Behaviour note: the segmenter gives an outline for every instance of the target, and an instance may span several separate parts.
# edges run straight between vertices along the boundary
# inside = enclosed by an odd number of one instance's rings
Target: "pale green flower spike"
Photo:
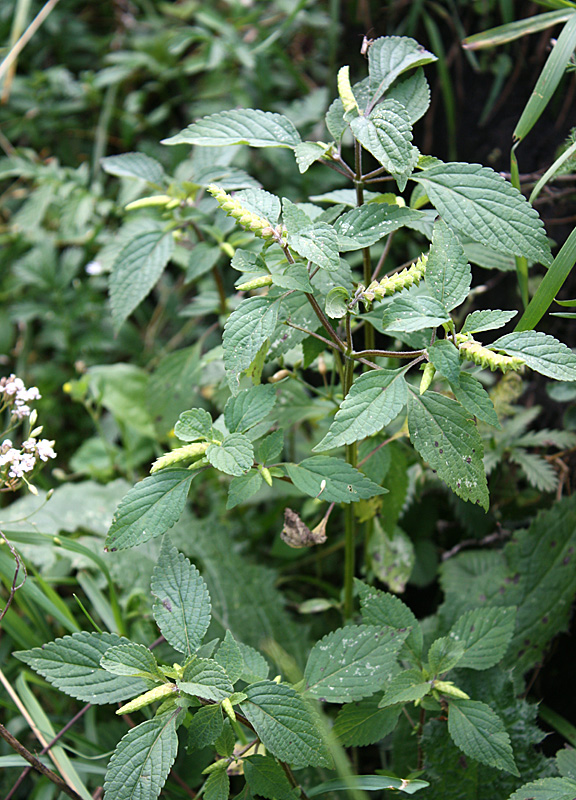
[[[455,686],[453,682],[435,680],[433,686],[434,689],[443,694],[460,699],[470,699],[469,695],[462,690]]]
[[[436,372],[436,369],[432,363],[427,363],[424,368],[421,380],[419,392],[422,396],[430,386]]]
[[[152,689],[135,698],[117,710],[115,714],[120,715],[127,714],[140,709],[156,701],[178,693],[177,685],[168,683]]]
[[[282,227],[274,228],[269,221],[249,210],[242,205],[241,201],[230,195],[220,187],[214,184],[211,184],[206,187],[208,191],[216,200],[221,209],[238,221],[241,226],[246,229],[252,231],[255,235],[265,239],[280,240],[282,233]]]
[[[346,113],[355,110],[359,115],[359,108],[351,86],[349,74],[349,66],[342,66],[338,73],[337,80],[338,92]]]
[[[163,455],[155,461],[150,470],[151,474],[184,461],[195,459],[204,455],[209,446],[209,442],[198,442],[183,446]]]
[[[504,373],[514,370],[519,372],[525,364],[525,362],[522,358],[508,356],[496,353],[484,347],[479,342],[472,340],[458,341],[462,335],[458,334],[457,341],[461,357],[485,368],[489,368],[492,372],[498,370]]]
[[[366,300],[371,301],[395,294],[400,291],[413,285],[418,285],[425,275],[428,255],[424,253],[411,267],[405,269],[400,272],[385,278],[378,282],[374,282],[368,286],[363,295]]]

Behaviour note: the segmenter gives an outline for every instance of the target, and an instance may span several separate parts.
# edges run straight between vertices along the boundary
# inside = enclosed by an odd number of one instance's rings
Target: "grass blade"
[[[572,9],[554,11],[495,27],[464,39],[462,45],[466,49],[474,50],[485,49],[513,41],[525,35],[538,32],[561,22],[567,22],[573,14]]]

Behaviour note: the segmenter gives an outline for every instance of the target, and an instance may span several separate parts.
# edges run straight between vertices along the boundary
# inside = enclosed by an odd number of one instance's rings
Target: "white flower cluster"
[[[24,477],[24,473],[32,471],[36,465],[38,459],[45,462],[50,458],[55,458],[56,454],[53,448],[54,440],[42,439],[38,441],[34,437],[23,442],[20,450],[14,448],[11,439],[5,439],[0,447],[0,469],[7,466],[9,467],[7,474],[8,478],[13,479],[20,479]]]
[[[41,398],[38,388],[34,386],[27,389],[21,379],[12,374],[8,377],[0,378],[0,396],[2,399],[2,406],[6,407],[10,407],[12,415],[20,420],[24,419],[30,415],[31,409],[28,403]]]

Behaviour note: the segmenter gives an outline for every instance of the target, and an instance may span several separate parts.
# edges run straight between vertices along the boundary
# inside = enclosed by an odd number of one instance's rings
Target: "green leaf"
[[[232,684],[241,678],[245,670],[245,666],[242,651],[230,631],[226,631],[225,638],[216,652],[215,659],[223,668],[226,672]]]
[[[115,675],[134,676],[152,680],[162,678],[156,659],[150,650],[144,645],[132,642],[110,647],[101,659],[100,664],[107,671]]]
[[[300,136],[291,121],[281,114],[251,109],[241,109],[237,110],[227,110],[207,116],[190,125],[178,134],[162,141],[165,145],[187,144],[213,147],[243,144],[253,147],[282,147],[295,148],[301,141]]]
[[[243,433],[266,418],[276,403],[276,388],[272,385],[259,385],[242,391],[228,400],[224,410],[224,420],[230,433]]]
[[[385,629],[374,626],[361,625],[356,627],[352,625],[335,631],[322,638],[312,649],[304,673],[305,693],[327,702],[346,703],[372,695],[383,685],[396,663],[398,653],[407,635],[391,628]]]
[[[236,736],[229,719],[225,719],[222,732],[215,742],[215,748],[218,754],[223,758],[229,758],[233,753],[236,740]]]
[[[332,779],[315,786],[307,791],[308,797],[335,791],[380,791],[388,789],[397,790],[407,794],[413,794],[419,790],[431,785],[425,781],[417,779],[407,780],[385,775],[352,775],[345,779]]]
[[[573,800],[576,795],[576,780],[564,777],[549,777],[539,780],[533,781],[524,785],[510,796],[509,800]]]
[[[392,678],[386,689],[384,696],[380,701],[379,708],[387,708],[391,706],[413,702],[420,699],[430,692],[431,688],[430,682],[423,680],[422,673],[418,670],[404,670]],[[397,715],[399,709],[394,709]]]
[[[151,592],[156,599],[153,606],[154,617],[163,635],[173,648],[189,657],[198,649],[209,626],[211,610],[210,597],[206,584],[196,568],[166,537],[163,542],[159,557],[154,569],[151,582]]]
[[[284,439],[284,435],[282,430],[276,430],[269,434],[258,443],[256,450],[256,456],[259,463],[266,464],[274,461],[280,457],[283,449]]]
[[[114,633],[93,633],[82,631],[47,643],[40,647],[25,651],[17,651],[13,654],[41,675],[58,689],[79,700],[93,704],[115,703],[145,691],[148,687],[141,679],[113,675],[102,668],[101,659],[110,647],[128,642]]]
[[[558,476],[554,468],[542,457],[534,453],[527,452],[519,448],[514,448],[509,455],[509,460],[520,466],[530,484],[540,491],[550,492],[555,490],[558,484]]]
[[[444,306],[437,299],[424,295],[410,297],[397,297],[386,307],[382,322],[383,327],[393,331],[404,332],[418,331],[424,328],[434,328],[450,320],[450,315]]]
[[[340,265],[338,239],[335,229],[330,225],[324,222],[312,223],[305,213],[284,197],[283,202],[283,219],[288,231],[287,240],[288,244],[299,255],[320,267],[329,271],[336,271]]]
[[[438,339],[431,345],[427,349],[429,360],[440,374],[447,378],[451,384],[458,384],[460,379],[461,369],[459,351],[449,339]]]
[[[412,125],[422,117],[426,112],[430,104],[430,89],[422,68],[418,68],[414,74],[404,77],[393,84],[386,93],[387,99],[397,100],[405,109]]]
[[[176,758],[178,747],[178,738],[176,732],[177,711],[148,720],[133,728],[120,740],[109,763],[104,786],[105,790],[104,800],[155,800],[159,795]]]
[[[338,244],[341,252],[351,251],[371,246],[379,241],[385,236],[413,221],[418,221],[423,217],[422,213],[416,210],[383,203],[370,203],[348,211],[338,218],[334,224],[338,237]]]
[[[222,250],[220,248],[205,242],[199,242],[194,247],[190,254],[189,262],[186,272],[186,280],[187,282],[196,280],[203,275],[210,271],[216,264],[222,254]]]
[[[283,769],[275,759],[269,756],[259,755],[253,755],[243,760],[245,778],[253,794],[271,800],[294,800],[294,791]]]
[[[157,160],[139,152],[128,152],[121,155],[105,157],[100,160],[100,164],[103,170],[107,173],[115,176],[133,178],[147,181],[147,182],[159,185],[163,185],[166,180],[166,175],[162,166]]]
[[[191,695],[200,697],[204,699],[219,702],[233,694],[234,689],[230,679],[223,667],[213,659],[195,657],[192,661],[185,666],[181,679],[176,682],[179,690]]]
[[[299,170],[301,174],[305,173],[314,162],[321,160],[326,153],[332,149],[334,143],[328,143],[307,141],[299,144],[294,148],[295,155]]]
[[[553,379],[571,381],[576,380],[576,355],[566,345],[549,335],[539,331],[532,331],[513,332],[506,335],[489,345],[489,349],[502,350],[509,355],[521,357],[531,369]]]
[[[407,401],[408,395],[404,369],[390,370],[382,369],[364,373],[357,378],[346,397],[343,401],[326,436],[314,447],[313,451],[329,450],[361,440],[381,430],[401,412]]]
[[[117,508],[105,542],[106,548],[110,552],[135,546],[163,534],[178,521],[185,507],[190,485],[196,474],[184,469],[163,469],[147,477],[135,485],[126,495]]]
[[[487,310],[477,310],[467,316],[460,332],[473,334],[481,331],[497,329],[507,324],[518,313],[514,311]]]
[[[494,666],[504,657],[514,632],[516,611],[514,607],[482,608],[472,610],[463,614],[449,632],[449,638],[463,645],[464,653],[458,663],[459,668],[467,668],[477,670],[489,669]]]
[[[377,38],[371,45],[368,52],[370,82],[369,80],[370,90],[376,100],[386,91],[399,76],[408,70],[431,63],[437,60],[433,54],[427,51],[417,42],[413,38],[394,36]]]
[[[313,456],[303,461],[299,464],[286,464],[285,468],[294,485],[302,492],[312,497],[319,496],[328,502],[341,502],[348,503],[386,493],[386,490],[371,481],[356,469],[342,460],[335,458],[323,456]]]
[[[277,323],[279,308],[279,301],[265,297],[257,296],[244,299],[230,316],[225,324],[223,338],[224,361],[229,385],[233,395],[238,392],[240,374],[249,367],[263,345],[273,334]]]
[[[486,477],[482,459],[483,455],[482,442],[475,426],[459,403],[435,392],[428,391],[420,397],[411,391],[408,406],[408,426],[412,443],[418,452],[459,497],[465,500],[477,503],[487,510],[489,501]]]
[[[221,444],[211,444],[206,452],[206,457],[213,466],[224,473],[235,476],[240,476],[250,469],[254,461],[254,451],[252,443],[245,434],[233,433],[224,438]]]
[[[233,478],[230,483],[227,503],[225,507],[229,510],[246,501],[255,494],[260,489],[263,479],[260,471],[251,468],[248,472]]]
[[[451,387],[457,401],[469,412],[473,414],[480,420],[497,428],[501,428],[500,423],[490,396],[479,381],[467,372],[461,372],[459,378],[458,384],[451,384]]]
[[[400,190],[404,188],[407,175],[412,172],[418,158],[418,151],[412,144],[412,128],[409,115],[405,108],[397,100],[386,100],[367,116],[358,116],[349,123],[354,136],[366,150],[372,154],[398,182]]]
[[[500,718],[488,705],[479,701],[469,700],[450,701],[448,720],[449,732],[454,742],[465,754],[482,763],[513,774],[519,776],[515,763],[509,737]]]
[[[412,573],[415,562],[415,552],[413,543],[409,536],[399,527],[392,524],[383,515],[381,519],[386,521],[386,529],[382,527],[378,518],[374,519],[373,528],[368,544],[367,555],[370,559],[371,567],[376,577],[393,592],[400,593],[404,591]]]
[[[216,739],[221,735],[224,721],[222,709],[219,702],[199,708],[193,715],[188,731],[188,741],[187,745],[188,749],[202,749],[213,744]]]
[[[219,769],[209,775],[204,786],[204,792],[203,794],[204,800],[228,800],[230,789],[230,780],[228,775],[226,769]]]
[[[189,442],[205,439],[210,439],[213,433],[212,424],[212,418],[209,412],[201,408],[195,408],[181,413],[174,429],[175,436],[182,441]]]
[[[377,593],[372,589],[361,597],[361,611],[363,620],[367,625],[390,626],[402,630],[409,627],[410,631],[402,651],[409,652],[412,663],[418,663],[422,654],[423,642],[422,630],[418,621],[411,610],[397,597],[391,594],[378,591]]]
[[[431,295],[439,301],[449,311],[460,305],[468,297],[471,283],[471,269],[461,243],[456,235],[443,220],[439,220],[434,224],[433,236],[426,266],[425,282]]]
[[[576,781],[576,750],[565,748],[556,753],[555,759],[557,768],[561,775],[566,778],[570,778]]]
[[[267,751],[296,768],[310,766],[331,767],[331,757],[318,729],[311,712],[303,699],[289,686],[269,681],[261,681],[246,688],[245,693],[249,698],[241,704],[241,711],[252,725]]]
[[[332,288],[326,297],[325,304],[325,310],[328,317],[332,319],[340,319],[346,316],[348,309],[348,303],[350,299],[350,294],[346,288],[339,286]]]
[[[438,165],[412,176],[413,180],[422,185],[432,203],[449,226],[505,255],[525,256],[546,265],[551,263],[550,248],[541,219],[520,192],[502,177],[491,169],[480,165],[454,162]]]
[[[390,708],[379,708],[379,696],[372,696],[358,702],[354,702],[344,705],[337,715],[333,728],[333,733],[344,747],[366,746],[378,742],[395,729],[401,711],[400,707]]]
[[[122,324],[152,289],[160,277],[172,255],[174,242],[171,232],[165,233],[161,230],[151,230],[139,234],[124,246],[114,261],[110,278],[110,299],[115,330],[119,330]]]
[[[441,637],[433,642],[430,647],[428,653],[428,662],[430,670],[434,676],[439,676],[453,669],[461,660],[464,654],[464,645],[455,638],[445,637]]]

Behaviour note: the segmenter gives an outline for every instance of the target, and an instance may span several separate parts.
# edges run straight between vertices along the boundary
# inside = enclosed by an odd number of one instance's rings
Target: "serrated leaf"
[[[529,483],[537,489],[546,492],[551,492],[555,490],[558,484],[558,476],[552,465],[539,455],[527,452],[519,448],[514,448],[509,455],[509,460],[520,466]]]
[[[259,470],[251,469],[246,473],[233,478],[230,483],[226,508],[229,510],[246,501],[255,494],[260,489],[263,479]]]
[[[422,212],[413,209],[381,203],[370,203],[351,210],[339,217],[334,224],[338,237],[339,248],[341,252],[351,251],[371,246],[387,235],[412,222],[418,221],[423,217]]]
[[[475,426],[459,403],[435,392],[428,391],[421,397],[410,391],[408,406],[408,426],[412,443],[418,452],[458,496],[465,500],[477,503],[487,510],[489,501],[486,476],[482,459],[483,455],[482,442]]]
[[[141,233],[126,244],[115,259],[110,278],[110,299],[115,330],[118,330],[126,319],[149,293],[157,282],[170,259],[174,248],[174,241],[171,232],[165,233],[161,230],[153,230]]]
[[[231,433],[244,432],[266,418],[276,403],[276,391],[274,385],[260,385],[242,391],[228,400],[224,410],[224,417],[226,426]]]
[[[226,672],[232,684],[236,683],[241,677],[245,670],[244,660],[239,645],[234,638],[230,631],[226,631],[225,638],[216,652],[215,659],[223,668]]]
[[[399,76],[408,70],[428,64],[437,60],[436,56],[425,50],[416,40],[406,37],[391,36],[377,38],[371,45],[368,52],[370,83],[370,89],[377,100]]]
[[[344,108],[340,98],[336,98],[331,104],[326,112],[325,119],[326,126],[330,134],[335,140],[337,142],[339,142],[347,128],[347,124],[344,119]]]
[[[132,642],[124,644],[110,647],[101,659],[100,664],[107,671],[115,675],[134,676],[149,679],[163,678],[153,653],[146,646]]]
[[[227,773],[226,769],[219,769],[209,775],[204,786],[204,792],[203,794],[204,800],[228,800],[230,789],[230,779]]]
[[[338,238],[333,227],[323,222],[318,222],[310,226],[301,229],[296,233],[288,233],[288,245],[292,248],[302,257],[320,267],[329,271],[336,271],[340,265]]]
[[[113,675],[102,668],[100,661],[110,647],[128,642],[114,633],[93,633],[82,631],[47,643],[40,647],[25,651],[17,651],[13,654],[41,675],[53,685],[70,696],[82,701],[94,704],[115,703],[145,691],[149,686],[140,679]]]
[[[233,394],[238,393],[239,377],[244,370],[248,369],[264,344],[274,333],[277,323],[279,308],[279,302],[266,297],[257,296],[244,299],[230,316],[225,324],[223,338],[224,361],[229,385]]]
[[[337,715],[333,728],[333,733],[344,747],[365,746],[376,743],[393,731],[396,726],[401,707],[389,708],[379,708],[379,696],[373,696],[358,702],[354,702],[344,705]]]
[[[523,256],[549,266],[552,260],[549,245],[541,219],[522,194],[501,176],[489,168],[476,164],[454,162],[435,166],[411,177],[422,186],[430,200],[447,224],[478,242],[506,255]]]
[[[316,643],[310,654],[304,673],[304,693],[327,702],[336,702],[347,703],[369,696],[384,684],[396,662],[398,652],[407,636],[407,632],[402,633],[392,628],[385,629],[374,626],[361,625],[346,627],[332,632]]]
[[[214,660],[196,657],[185,666],[181,679],[176,682],[179,690],[204,699],[219,702],[233,694],[234,689],[230,679],[223,667]]]
[[[348,290],[346,288],[338,286],[331,289],[326,297],[325,304],[325,311],[328,317],[332,319],[340,319],[344,317],[348,311],[348,304],[350,297]]]
[[[390,626],[400,630],[407,628],[411,629],[405,642],[403,650],[409,652],[412,663],[418,663],[422,654],[423,642],[423,637],[420,625],[413,613],[399,598],[391,594],[379,591],[369,590],[365,595],[361,595],[362,617],[365,623],[371,625]]]
[[[403,369],[391,370],[382,369],[370,371],[359,376],[353,384],[348,394],[342,403],[326,436],[312,450],[319,451],[332,449],[361,440],[378,432],[398,415],[406,404],[408,397],[408,392]]]
[[[422,68],[418,68],[414,74],[404,77],[393,84],[386,92],[386,98],[395,100],[401,104],[405,109],[412,125],[422,117],[426,112],[430,104],[430,89]]]
[[[407,583],[412,573],[415,562],[415,551],[413,541],[399,526],[391,525],[388,520],[384,530],[378,518],[374,518],[373,528],[368,545],[367,552],[372,568],[377,579],[393,592],[400,593],[404,592]]]
[[[250,469],[254,461],[254,451],[252,443],[244,434],[236,433],[232,433],[224,438],[221,444],[211,444],[206,452],[206,457],[213,466],[224,473],[235,476],[240,476]]]
[[[281,204],[278,197],[260,188],[252,188],[234,193],[234,199],[240,202],[245,209],[267,220],[274,226],[278,220],[281,209]]]
[[[437,299],[424,295],[413,297],[397,297],[386,307],[381,325],[393,331],[404,332],[412,332],[427,328],[433,328],[449,321],[450,316],[447,310]]]
[[[539,780],[533,781],[524,785],[510,796],[508,800],[573,800],[576,795],[576,780],[564,777],[549,777]]]
[[[481,331],[497,329],[507,324],[519,312],[515,311],[489,310],[477,310],[467,316],[460,332],[473,334]]]
[[[252,725],[267,751],[296,768],[310,766],[331,767],[331,756],[323,740],[312,715],[304,700],[289,686],[269,681],[261,681],[247,687],[245,691],[248,699],[241,704],[241,711]]]
[[[448,637],[437,638],[430,646],[428,653],[428,662],[430,670],[434,676],[438,676],[451,670],[460,662],[464,654],[464,645],[456,639]]]
[[[556,753],[555,759],[557,768],[562,777],[569,778],[576,780],[576,750],[565,748]]]
[[[313,456],[303,461],[299,464],[286,464],[285,468],[294,485],[302,492],[312,497],[319,496],[328,502],[341,502],[348,503],[386,493],[386,490],[371,481],[356,469],[342,460],[335,458],[323,456]]]
[[[509,355],[521,357],[531,369],[552,379],[572,381],[576,379],[576,355],[564,343],[560,342],[552,336],[539,331],[529,330],[530,331],[515,332],[503,336],[487,347],[494,350],[502,350]]]
[[[482,763],[513,774],[519,776],[514,760],[510,739],[502,721],[494,711],[487,705],[479,701],[469,700],[459,700],[450,702],[448,721],[449,732],[454,742],[465,754]]]
[[[451,387],[457,401],[469,412],[473,414],[480,420],[497,428],[501,428],[499,420],[492,401],[489,395],[480,382],[470,374],[462,371],[457,384],[451,384]]]
[[[216,703],[199,708],[194,714],[188,729],[188,739],[187,748],[202,749],[212,744],[219,737],[222,732],[224,722],[222,709],[220,703]]]
[[[153,572],[151,582],[151,592],[156,599],[153,606],[154,617],[165,639],[178,651],[190,656],[198,649],[209,626],[211,609],[210,597],[206,584],[196,568],[166,537],[163,542],[159,557]]]
[[[358,116],[349,123],[355,137],[365,149],[373,155],[385,168],[390,174],[394,175],[397,179],[412,172],[418,157],[418,151],[412,144],[412,128],[409,115],[404,107],[396,101],[387,99],[367,116]],[[405,181],[399,181],[399,186],[403,190]]]
[[[105,157],[100,160],[101,167],[106,173],[120,177],[126,177],[144,180],[148,182],[160,185],[164,184],[166,179],[166,175],[162,166],[157,160],[139,152],[129,152],[121,155]]]
[[[461,372],[461,367],[459,351],[449,339],[438,339],[431,345],[427,349],[429,360],[440,374],[447,378],[451,384],[458,384]]]
[[[468,297],[471,283],[471,269],[461,244],[457,236],[443,220],[437,220],[434,226],[432,241],[426,266],[425,282],[431,295],[437,299],[449,311],[460,305]]]
[[[135,546],[164,533],[178,521],[185,507],[190,484],[196,474],[184,469],[163,469],[145,478],[134,486],[121,501],[114,515],[105,543],[107,550],[111,552]]]
[[[187,144],[205,146],[225,146],[243,144],[253,147],[282,147],[295,148],[301,141],[300,136],[291,121],[281,114],[252,109],[241,109],[224,111],[207,116],[190,125],[178,134],[162,141],[165,145]]]
[[[244,670],[241,679],[247,683],[253,683],[265,680],[268,678],[270,670],[265,658],[255,649],[241,642],[237,642],[239,647],[244,661]]]
[[[248,757],[243,760],[245,778],[253,794],[271,800],[294,800],[294,791],[283,769],[273,757],[256,754]]]
[[[284,443],[284,435],[283,430],[279,429],[269,434],[260,441],[256,447],[256,457],[258,462],[264,464],[277,460],[280,456],[282,452]]]
[[[104,786],[105,791],[104,800],[155,800],[159,795],[177,755],[178,739],[176,732],[176,720],[178,711],[148,720],[133,728],[120,740],[109,763]]]
[[[212,418],[209,412],[201,408],[195,408],[181,413],[174,429],[174,433],[179,440],[187,442],[193,442],[198,440],[211,438],[212,434]]]
[[[458,663],[459,668],[467,668],[477,670],[489,669],[494,666],[504,657],[514,631],[516,612],[514,607],[482,608],[472,610],[463,614],[449,632],[448,637],[453,640],[463,645],[464,653]]]
[[[236,736],[229,719],[225,719],[222,732],[215,742],[215,747],[218,754],[223,758],[229,758],[233,753],[236,740]]]
[[[397,704],[406,704],[420,699],[430,692],[431,688],[430,682],[424,681],[420,670],[404,670],[393,677],[386,689],[384,696],[379,703],[379,708],[388,708]],[[395,709],[396,715],[399,709]]]
[[[334,143],[328,143],[307,141],[299,144],[294,148],[295,155],[299,170],[301,174],[305,173],[313,163],[321,159],[332,147]]]

